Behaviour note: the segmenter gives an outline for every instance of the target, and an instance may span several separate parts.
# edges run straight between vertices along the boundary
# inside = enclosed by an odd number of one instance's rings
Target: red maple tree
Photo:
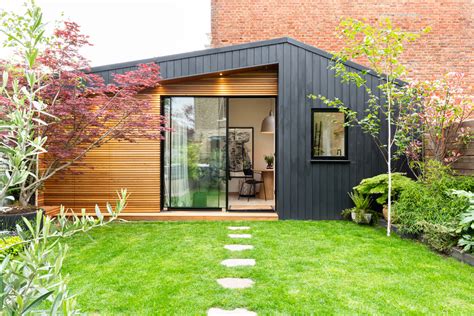
[[[112,140],[135,141],[139,138],[152,139],[159,139],[166,128],[164,117],[153,113],[148,97],[140,92],[158,86],[160,79],[159,66],[153,63],[138,65],[136,69],[122,74],[115,74],[109,84],[99,75],[89,72],[89,62],[79,53],[82,47],[91,45],[87,36],[81,34],[78,24],[71,22],[63,22],[60,28],[56,29],[48,46],[38,59],[37,68],[45,74],[39,96],[48,105],[47,112],[52,115],[40,118],[49,124],[37,132],[47,137],[46,148],[47,153],[41,157],[41,168],[19,188],[19,203],[26,206],[36,191],[40,188],[45,181],[61,170],[71,170],[72,166],[79,164],[88,152]]]

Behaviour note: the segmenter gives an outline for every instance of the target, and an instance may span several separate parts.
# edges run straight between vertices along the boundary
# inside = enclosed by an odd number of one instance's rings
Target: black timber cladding
[[[329,98],[337,97],[354,110],[362,113],[366,107],[367,95],[364,90],[351,85],[342,84],[333,71],[328,68],[332,55],[323,51],[289,38],[281,38],[271,40],[199,51],[92,68],[91,72],[101,75],[107,81],[111,80],[111,73],[122,73],[136,68],[137,64],[155,62],[160,65],[161,75],[164,80],[201,75],[209,73],[269,65],[278,65],[278,94],[276,114],[277,123],[276,140],[276,196],[277,211],[280,219],[339,219],[342,210],[352,206],[347,193],[364,178],[385,172],[385,162],[371,138],[355,126],[348,129],[348,161],[311,162],[311,108],[326,108],[321,102],[308,99],[307,95],[311,93],[324,95]],[[376,92],[379,78],[369,73],[365,75],[372,90]],[[346,65],[353,71],[360,71],[369,69],[349,61]]]

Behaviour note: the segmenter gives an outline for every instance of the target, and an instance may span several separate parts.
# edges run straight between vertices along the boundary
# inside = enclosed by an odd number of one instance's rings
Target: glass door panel
[[[163,152],[162,150],[163,158],[163,184],[162,182],[163,206],[165,208],[170,208],[170,173],[171,167],[170,146],[171,142],[169,141],[171,136],[171,131],[165,131],[164,136],[165,141],[162,143],[163,147]],[[163,115],[169,120],[168,122],[171,128],[170,112],[171,110],[170,105],[171,101],[168,97],[163,100]]]
[[[164,99],[164,114],[168,115],[172,131],[165,136],[164,147],[164,183],[165,207],[174,208],[221,208],[226,207],[226,160],[227,162],[226,151],[227,112],[225,99],[214,97],[173,97]]]

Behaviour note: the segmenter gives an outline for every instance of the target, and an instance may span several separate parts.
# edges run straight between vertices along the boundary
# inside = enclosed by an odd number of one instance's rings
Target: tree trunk
[[[19,202],[20,206],[25,207],[26,207],[31,204],[29,203],[33,194],[34,194],[35,190],[31,191],[24,192],[26,191],[21,191],[19,197]]]
[[[391,149],[392,145],[391,124],[391,88],[388,88],[387,94],[388,110],[388,115],[387,119],[388,123],[388,131],[387,154],[388,188],[388,208],[387,229],[387,236],[390,236],[391,232],[391,201],[392,184],[391,163]],[[387,83],[389,79],[387,76]]]

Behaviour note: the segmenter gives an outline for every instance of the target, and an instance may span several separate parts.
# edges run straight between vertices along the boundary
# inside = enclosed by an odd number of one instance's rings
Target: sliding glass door
[[[212,208],[225,208],[227,201],[226,165],[227,161],[226,139],[227,127],[227,107],[225,98],[213,97],[170,97],[164,99],[164,115],[169,118],[169,124],[172,130],[166,133],[164,141],[164,161],[163,168],[164,208],[195,208],[199,209]]]

